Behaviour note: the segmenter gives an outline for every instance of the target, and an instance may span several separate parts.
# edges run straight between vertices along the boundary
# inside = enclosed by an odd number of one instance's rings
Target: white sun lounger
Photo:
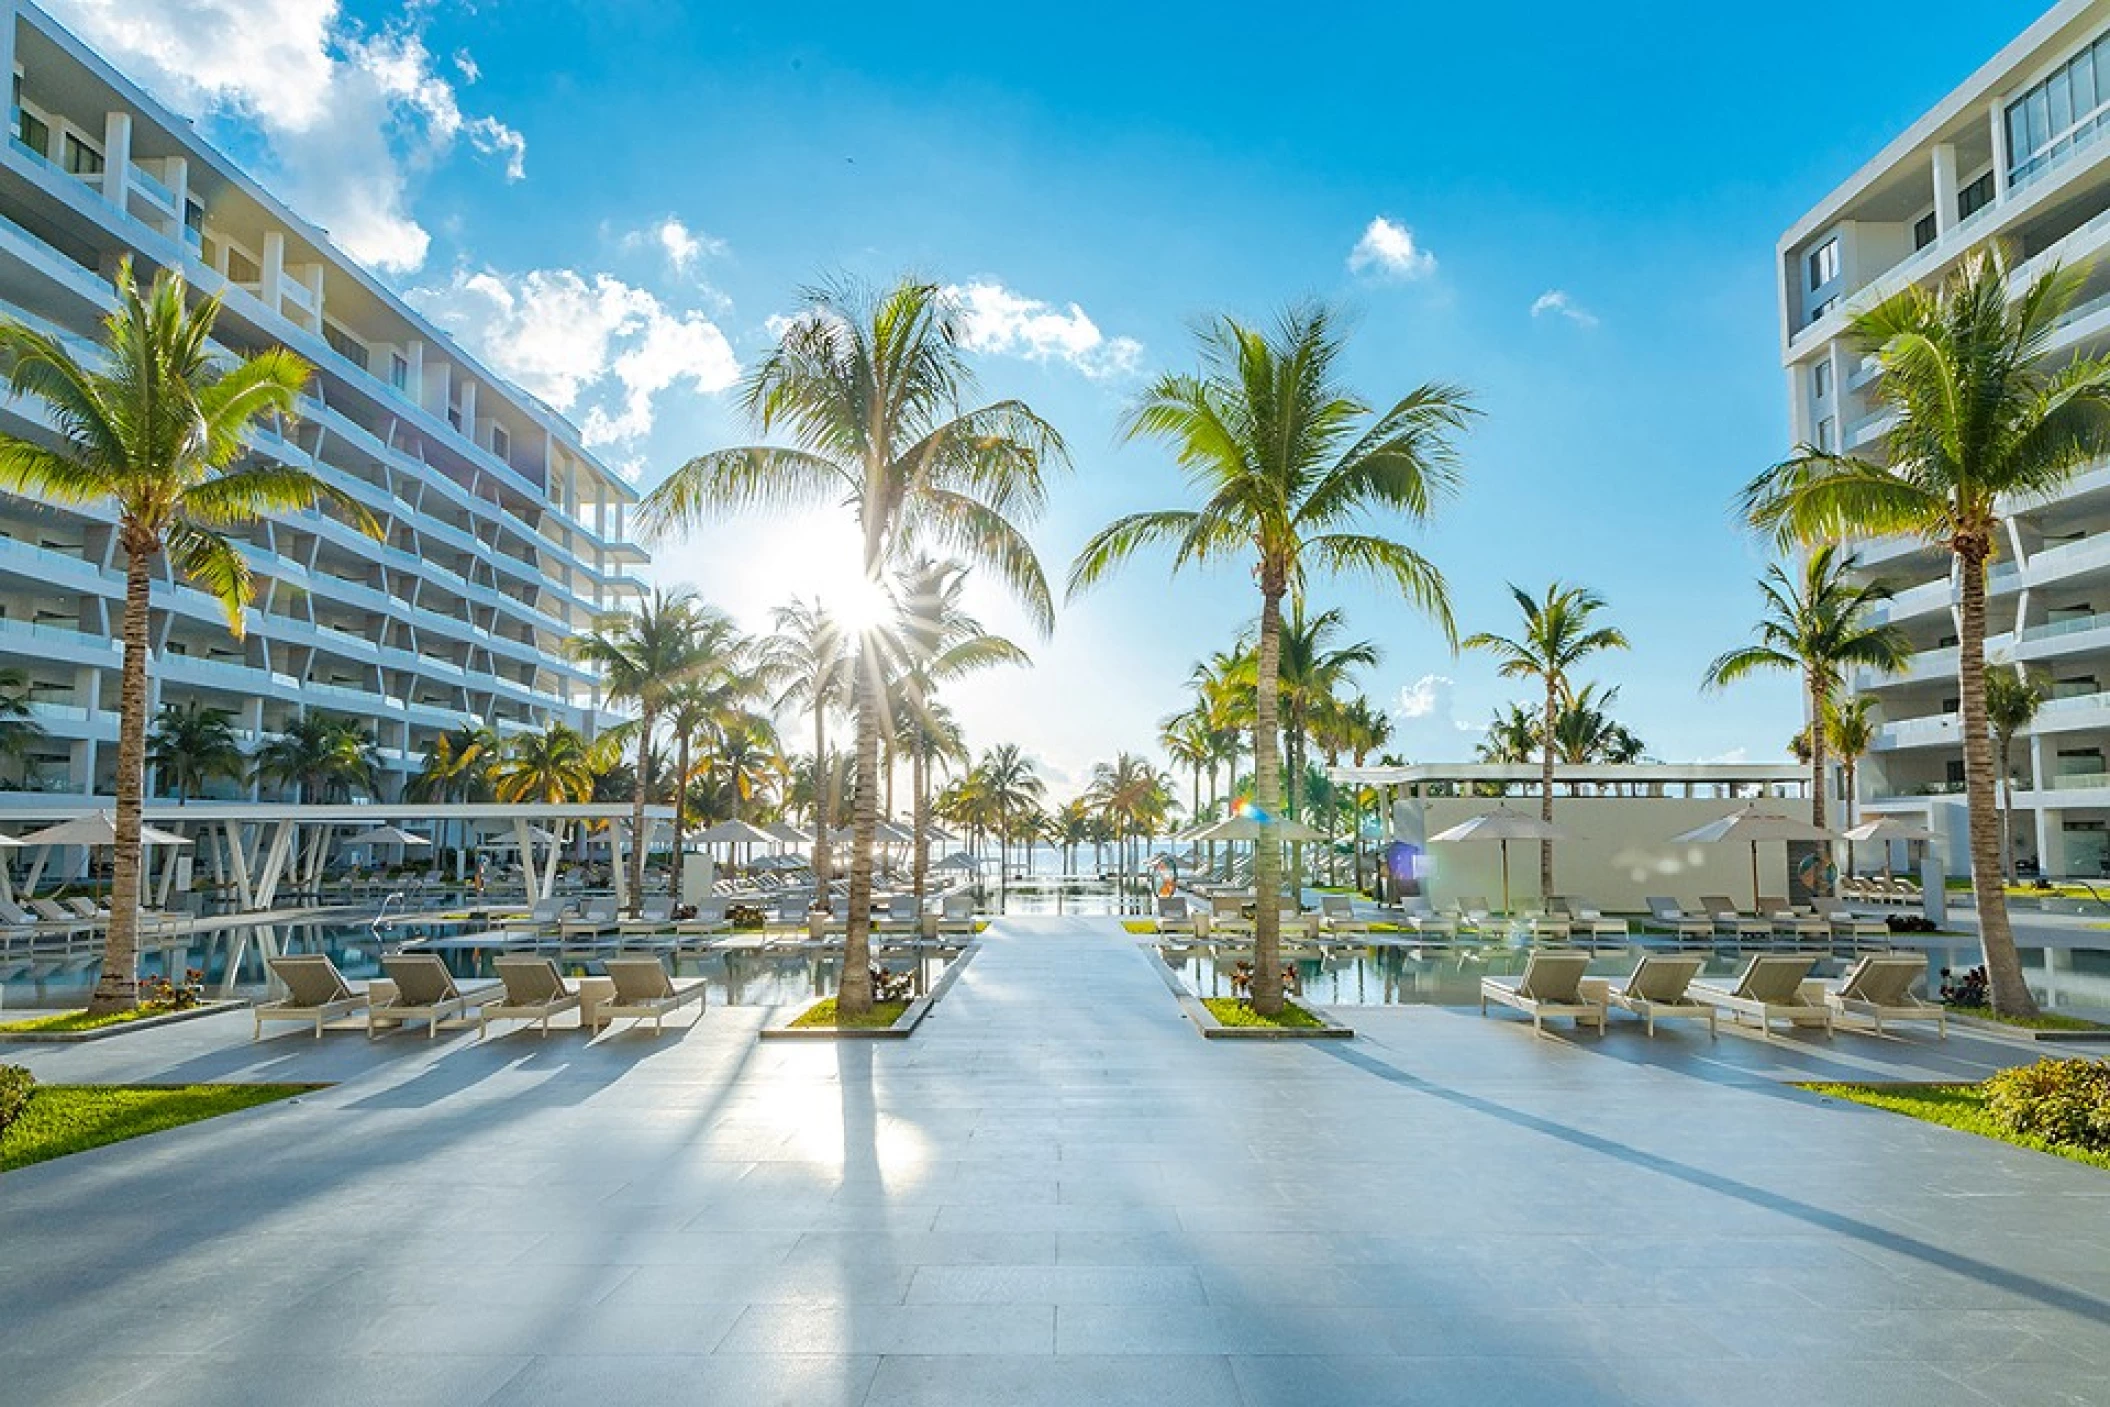
[[[479,1012],[479,1037],[486,1035],[491,1019],[538,1021],[543,1036],[547,1036],[552,1016],[580,1008],[580,993],[566,981],[554,960],[546,957],[515,956],[496,959],[494,965],[504,989],[501,999],[483,1005]]]
[[[267,960],[270,970],[289,989],[287,998],[258,1004],[252,1008],[255,1024],[253,1039],[259,1039],[266,1021],[312,1023],[315,1038],[320,1039],[326,1024],[364,1012],[369,1004],[365,992],[355,992],[327,954],[280,956]]]
[[[1702,896],[1699,902],[1712,922],[1716,936],[1737,938],[1771,938],[1774,926],[1764,918],[1743,913],[1725,896]]]
[[[1370,921],[1357,915],[1352,897],[1345,895],[1324,895],[1321,900],[1321,925],[1328,934],[1367,934],[1370,930]]]
[[[1887,921],[1881,917],[1856,915],[1839,898],[1819,897],[1812,900],[1812,906],[1816,913],[1828,922],[1834,937],[1855,940],[1863,938],[1889,939],[1891,931]]]
[[[1680,939],[1692,938],[1711,939],[1715,932],[1712,919],[1703,914],[1687,913],[1672,897],[1652,896],[1646,900],[1650,913],[1649,928],[1670,932]]]
[[[1926,977],[1927,962],[1923,954],[1900,954],[1868,955],[1857,960],[1843,976],[1838,987],[1826,993],[1825,1000],[1835,1017],[1859,1016],[1871,1019],[1875,1033],[1882,1035],[1885,1021],[1932,1021],[1937,1025],[1939,1038],[1946,1039],[1946,1008],[1912,996],[1911,987]]]
[[[586,901],[578,915],[561,920],[557,929],[561,937],[597,936],[618,931],[621,922],[616,901],[613,897],[599,897]]]
[[[707,1002],[707,982],[702,978],[671,980],[662,962],[655,957],[609,958],[603,966],[615,989],[614,996],[597,1004],[593,1014],[593,1028],[598,1032],[614,1019],[629,1018],[651,1021],[655,1036],[662,1030],[664,1017],[692,1001],[698,1008],[698,1021]]]
[[[1761,897],[1758,903],[1758,913],[1770,923],[1774,935],[1799,940],[1828,941],[1832,936],[1832,928],[1829,920],[1811,911],[1801,911],[1782,897]]]
[[[1712,1039],[1718,1030],[1716,1008],[1693,997],[1688,990],[1706,960],[1701,955],[1649,955],[1642,957],[1631,975],[1623,982],[1609,985],[1606,994],[1609,1003],[1644,1019],[1649,1036],[1654,1037],[1657,1019],[1673,1018],[1706,1019]]]
[[[1696,981],[1690,989],[1696,999],[1729,1012],[1739,1023],[1745,1016],[1757,1017],[1765,1038],[1771,1039],[1774,1020],[1785,1020],[1796,1025],[1821,1024],[1828,1038],[1832,1033],[1832,1010],[1820,992],[1805,991],[1805,982],[1816,959],[1811,955],[1785,954],[1753,956],[1732,988]]]
[[[1574,1018],[1578,1026],[1594,1022],[1602,1035],[1606,1022],[1606,1002],[1583,989],[1581,982],[1591,956],[1578,952],[1534,952],[1519,978],[1484,977],[1481,982],[1481,1009],[1484,1017],[1491,1000],[1529,1013],[1536,1033],[1543,1033],[1543,1020],[1549,1016]]]
[[[438,957],[430,954],[402,953],[382,957],[383,969],[395,989],[393,995],[368,1004],[368,1034],[377,1035],[383,1027],[396,1027],[418,1019],[426,1022],[429,1040],[444,1023],[466,1024],[470,1012],[501,996],[502,984],[487,981],[461,988]]]

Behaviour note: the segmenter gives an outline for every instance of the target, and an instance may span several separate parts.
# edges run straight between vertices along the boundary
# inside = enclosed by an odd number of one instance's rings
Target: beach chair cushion
[[[317,1008],[352,999],[354,994],[333,961],[325,954],[277,957],[269,960],[271,971],[288,987],[289,997],[282,1005],[291,1008]]]
[[[546,957],[511,957],[498,959],[494,966],[505,987],[505,1005],[509,1007],[539,1007],[562,1001],[572,996],[555,961]]]
[[[396,987],[398,1005],[415,1008],[435,1007],[459,999],[461,993],[453,977],[438,957],[427,954],[397,954],[382,958],[382,967]]]
[[[1813,958],[1794,956],[1764,956],[1754,958],[1748,963],[1731,994],[1738,998],[1771,1006],[1803,1005],[1799,990],[1814,963]]]
[[[1665,1005],[1682,1005],[1693,1004],[1687,992],[1691,981],[1700,971],[1704,960],[1699,956],[1644,956],[1620,990],[1620,994],[1630,999]]]
[[[616,1004],[627,1007],[669,1000],[678,994],[663,964],[658,958],[645,957],[641,958],[609,958],[603,966],[614,986]]]
[[[1911,987],[1926,974],[1926,961],[1918,956],[1881,955],[1861,958],[1846,973],[1837,992],[1839,999],[1888,1008],[1907,1008],[1923,1005],[1911,995]]]
[[[1536,953],[1530,958],[1515,988],[1519,996],[1534,1002],[1552,1005],[1588,1005],[1578,986],[1590,961],[1588,954]]]

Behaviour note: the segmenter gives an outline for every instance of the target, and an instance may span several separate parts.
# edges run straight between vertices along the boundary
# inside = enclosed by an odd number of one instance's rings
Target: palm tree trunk
[[[1280,800],[1279,758],[1277,752],[1278,701],[1281,621],[1280,606],[1286,585],[1278,568],[1265,574],[1258,649],[1254,740],[1256,805],[1265,814],[1276,815]],[[1282,859],[1279,844],[1263,839],[1255,847],[1255,964],[1251,1002],[1257,1012],[1271,1017],[1283,1011],[1284,999],[1280,968],[1280,897]]]
[[[871,903],[879,794],[878,766],[880,707],[877,662],[866,652],[857,660],[853,832],[849,872],[848,912],[843,963],[838,995],[838,1012],[853,1017],[869,1013],[873,1005],[870,965]]]
[[[2013,827],[2014,812],[2013,801],[2012,736],[2004,736],[1999,741],[2000,785],[2002,800],[2002,874],[2005,883],[2012,884],[2014,880]]]
[[[1857,760],[1852,754],[1842,756],[1845,796],[1844,802],[1846,829],[1851,830],[1856,822],[1856,790]],[[1855,843],[1850,838],[1847,842],[1847,855],[1846,874],[1850,879],[1855,871]]]
[[[1826,793],[1827,739],[1823,719],[1829,691],[1824,682],[1813,671],[1808,678],[1808,686],[1812,723],[1809,731],[1811,763],[1812,822],[1820,828],[1826,825],[1827,801]]]
[[[1959,662],[1966,792],[1973,890],[1994,1011],[2011,1016],[2036,1016],[2037,1006],[2026,985],[2010,924],[2000,866],[2000,845],[1993,784],[1994,763],[1986,710],[1984,641],[1986,617],[1985,564],[1990,545],[1981,539],[1959,537],[1955,546],[1962,572]]]
[[[1559,701],[1558,679],[1548,676],[1543,720],[1541,820],[1550,826],[1553,819],[1553,804],[1555,741],[1554,737]],[[1540,843],[1540,885],[1542,902],[1549,904],[1554,891],[1553,860],[1553,843],[1543,839]]]
[[[683,896],[682,883],[683,851],[688,783],[692,762],[692,738],[685,729],[679,738],[677,770],[672,837],[672,872],[670,878],[670,893],[673,904],[679,905]]]
[[[815,759],[813,777],[815,826],[812,850],[812,867],[816,881],[818,906],[826,908],[830,881],[830,855],[827,829],[828,817],[828,793],[831,788],[833,772],[826,760],[825,706],[821,699],[821,691],[816,684],[814,716]]]
[[[912,775],[913,831],[912,888],[919,916],[926,896],[929,855],[928,835],[929,811],[928,783],[929,777],[927,743],[919,736],[913,746],[911,760]]]
[[[633,795],[633,810],[631,834],[630,881],[631,914],[636,917],[641,913],[646,852],[648,839],[645,817],[647,794],[647,775],[650,743],[656,720],[656,711],[648,707],[642,710],[637,748],[636,774]]]
[[[116,786],[115,837],[111,910],[100,973],[87,1010],[92,1015],[132,1009],[137,1005],[137,942],[142,858],[141,839],[147,695],[146,667],[152,558],[156,549],[151,541],[129,540],[124,544],[127,555],[127,583],[120,699],[120,729]]]

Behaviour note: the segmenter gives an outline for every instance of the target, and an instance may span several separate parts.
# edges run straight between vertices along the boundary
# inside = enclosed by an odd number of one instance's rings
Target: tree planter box
[[[908,1038],[979,950],[979,943],[968,943],[945,969],[926,994],[912,1001],[892,1026],[847,1029],[825,1026],[796,1027],[791,1024],[827,998],[822,998],[805,1004],[783,1022],[762,1028],[756,1035],[763,1040],[902,1040]]]
[[[230,999],[210,1002],[193,1008],[140,1018],[83,1031],[58,1031],[0,1032],[0,1043],[41,1043],[62,1044],[92,1042],[246,1008],[250,1004],[247,1000]]]
[[[1245,1040],[1353,1039],[1355,1033],[1352,1028],[1334,1021],[1323,1013],[1294,998],[1285,998],[1286,1003],[1306,1012],[1321,1024],[1311,1027],[1225,1026],[1199,999],[1181,992],[1181,1006],[1205,1039]]]

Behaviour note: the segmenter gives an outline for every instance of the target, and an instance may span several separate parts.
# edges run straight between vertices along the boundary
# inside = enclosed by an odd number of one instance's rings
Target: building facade
[[[1934,284],[1985,241],[2002,241],[2014,256],[2017,287],[2053,263],[2093,269],[2077,301],[2059,324],[2051,355],[2110,353],[2110,263],[2097,264],[2110,249],[2110,0],[2071,0],[2054,7],[1788,231],[1777,246],[1782,346],[1795,440],[1879,459],[1889,421],[1875,395],[1881,371],[1845,337],[1850,316],[1907,284]],[[2110,875],[2110,463],[2088,466],[2052,501],[2009,505],[2004,539],[1989,575],[1988,659],[2042,676],[2052,696],[2015,746],[2016,853],[2049,876]],[[1907,669],[1886,678],[1863,672],[1850,683],[1878,701],[1882,728],[1858,779],[1863,802],[1879,810],[1916,813],[1950,838],[1952,873],[1963,869],[1962,753],[1957,680],[1957,596],[1948,552],[1903,538],[1856,544],[1863,567],[1897,591],[1886,615],[1907,633],[1914,650]]]
[[[566,639],[643,589],[633,570],[647,559],[625,534],[636,492],[589,453],[565,419],[488,370],[62,27],[22,0],[0,0],[0,42],[14,77],[8,142],[0,150],[0,312],[86,347],[114,300],[111,277],[128,257],[142,285],[164,267],[224,299],[217,341],[233,353],[286,345],[316,368],[296,418],[257,434],[254,455],[305,467],[363,504],[386,531],[377,542],[319,511],[273,516],[240,535],[257,583],[245,639],[234,638],[216,601],[162,571],[152,590],[152,703],[197,701],[230,711],[247,748],[310,709],[353,717],[375,730],[384,764],[383,797],[393,798],[438,733],[478,720],[509,736],[558,719],[589,732],[604,719],[595,675],[565,658]],[[111,514],[0,495],[0,666],[25,671],[44,740],[11,783],[29,791],[110,792],[114,777],[124,564]],[[0,423],[19,436],[45,431],[40,405],[0,401]]]

